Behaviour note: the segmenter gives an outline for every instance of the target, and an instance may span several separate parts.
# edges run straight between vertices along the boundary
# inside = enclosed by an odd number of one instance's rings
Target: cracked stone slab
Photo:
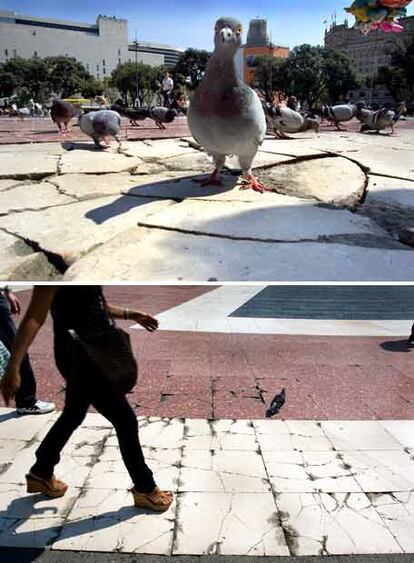
[[[145,510],[134,508],[132,496],[129,491],[113,489],[89,489],[82,494],[66,520],[60,535],[53,545],[53,550],[63,550],[140,553],[170,555],[173,538],[175,507],[175,501],[166,513],[154,515]]]
[[[414,489],[414,462],[405,451],[381,450],[379,451],[370,450],[366,451],[354,451],[340,452],[345,463],[349,466],[356,480],[364,491],[375,492],[404,491],[408,491]]]
[[[60,280],[62,277],[59,271],[51,264],[43,253],[37,252],[15,260],[6,267],[1,263],[0,275],[0,279],[7,281],[46,281]]]
[[[324,158],[298,162],[293,165],[289,164],[275,167],[264,173],[263,182],[280,193],[297,197],[313,198],[325,203],[341,206],[353,207],[359,201],[365,190],[366,176],[356,164],[342,157]]]
[[[18,519],[6,518],[0,517],[0,546],[7,547],[44,548],[52,543],[59,533],[64,522],[64,518],[56,517]]]
[[[118,447],[107,446],[99,457],[98,462],[93,466],[85,486],[98,489],[131,488],[132,484],[131,479],[123,462]],[[154,477],[159,486],[167,490],[177,491],[180,467],[181,453],[181,449],[164,449],[143,447],[143,451],[146,463],[154,473]]]
[[[132,198],[125,196],[119,197],[109,197],[81,202],[34,212],[28,211],[0,218],[0,227],[6,228],[22,238],[36,242],[42,250],[59,255],[68,264],[75,262],[79,257],[101,244],[108,241],[121,232],[135,225],[146,216],[167,207],[174,202],[167,200],[157,200],[145,198]]]
[[[284,156],[299,157],[311,157],[324,155],[323,151],[319,149],[315,149],[313,145],[313,139],[305,140],[297,139],[297,138],[290,140],[285,140],[273,138],[267,138],[260,147],[260,151],[274,153]]]
[[[414,181],[410,181],[373,175],[369,175],[368,180],[367,191],[364,206],[375,205],[393,206],[408,209],[414,212]]]
[[[158,229],[137,228],[128,230],[81,259],[68,270],[64,277],[65,281],[133,280],[204,281],[313,281],[414,281],[414,264],[411,251],[353,246],[349,244],[293,243],[282,244],[224,239],[219,237],[197,236]]]
[[[132,188],[137,185],[137,178],[127,173],[110,173],[106,174],[67,174],[55,177],[52,180],[53,184],[63,193],[67,195],[80,200],[87,199],[92,199],[110,195],[119,195],[124,192],[128,192]]]
[[[9,440],[16,440],[31,441],[39,433],[42,428],[49,420],[53,419],[53,413],[49,413],[45,414],[40,417],[30,417],[30,424],[28,424],[28,420],[26,416],[18,415],[14,409],[1,409],[2,417],[0,427],[0,439]]]
[[[5,215],[11,212],[27,210],[33,210],[42,209],[55,206],[64,205],[73,202],[72,198],[60,193],[53,184],[46,182],[31,184],[23,183],[16,187],[0,193],[0,215]]]
[[[142,164],[142,160],[134,157],[130,158],[122,154],[118,154],[113,152],[86,150],[75,149],[63,155],[59,162],[59,174],[83,173],[98,174],[107,173],[124,172],[133,169]]]
[[[356,152],[349,153],[345,150],[344,155],[348,156],[363,166],[369,169],[371,174],[381,174],[397,178],[402,178],[410,180],[414,180],[414,171],[413,160],[414,150],[401,150],[403,147],[397,147],[394,139],[387,137],[383,137],[380,143],[378,138],[375,143],[369,143],[361,148]]]
[[[79,200],[92,199],[110,195],[137,195],[145,197],[149,197],[174,199],[174,191],[170,189],[169,191],[172,195],[166,197],[166,190],[164,186],[174,185],[177,177],[182,178],[182,173],[166,172],[161,177],[159,174],[139,175],[132,175],[128,173],[88,174],[68,174],[55,177],[49,181],[55,185],[62,192]]]
[[[184,428],[184,421],[181,419],[171,419],[155,417],[142,418],[139,422],[139,438],[142,446],[157,448],[166,448],[173,449],[182,447]],[[106,446],[118,446],[117,438],[113,430],[111,437],[106,442]]]
[[[0,179],[37,179],[52,175],[57,173],[58,156],[47,153],[40,156],[36,153],[32,153],[28,152],[23,158],[19,151],[15,152],[0,152]]]
[[[373,505],[389,529],[405,552],[410,553],[414,553],[414,538],[413,534],[414,524],[414,494],[412,490],[410,492],[375,494],[368,495]]]
[[[22,184],[23,183],[16,180],[10,179],[12,180],[1,180],[0,178],[0,193],[4,191],[6,191],[14,187],[16,187]]]
[[[77,457],[82,456],[91,457],[99,455],[100,457],[107,438],[111,435],[112,428],[99,427],[89,428],[84,428],[82,427],[75,432],[65,446],[65,454]]]
[[[200,151],[196,150],[188,145],[186,142],[179,139],[164,139],[162,140],[152,140],[132,142],[122,142],[121,147],[122,153],[130,157],[137,157],[148,162],[162,161],[166,159],[183,155],[195,155],[200,154]]]
[[[187,200],[169,209],[153,215],[146,221],[141,222],[141,226],[166,228],[193,233],[231,238],[245,238],[266,241],[294,241],[317,240],[322,237],[349,235],[366,235],[386,237],[387,233],[366,218],[358,216],[346,210],[325,209],[296,198],[275,194],[273,199],[263,200],[259,198],[253,202],[228,202]]]
[[[249,452],[215,450],[188,450],[185,446],[181,466],[179,492],[266,492],[270,491],[269,484],[261,455],[254,451]],[[243,458],[243,464],[239,463],[241,454]]]
[[[257,449],[257,443],[253,427],[251,422],[247,420],[234,421],[230,420],[209,421],[202,419],[192,419],[186,421],[186,425],[183,445],[186,450],[220,450],[253,451]]]
[[[60,462],[56,467],[56,471],[62,480],[72,487],[83,487],[93,464],[93,458],[84,456],[76,457],[63,452]],[[25,484],[26,482],[25,476],[35,462],[35,452],[40,443],[36,442],[29,446],[19,451],[6,471],[0,474],[0,483]]]
[[[0,507],[6,514],[5,518],[19,520],[49,518],[54,517],[65,518],[71,509],[81,490],[71,487],[64,496],[56,499],[52,499],[40,494],[35,495],[26,493],[26,485],[16,484],[0,483]]]
[[[34,156],[42,156],[45,154],[55,155],[59,156],[66,153],[68,145],[64,142],[48,142],[46,143],[30,143],[8,144],[4,144],[0,145],[0,153],[11,153],[23,155],[24,158]]]
[[[282,530],[278,524],[274,501],[271,493],[199,493],[191,492],[180,494],[178,509],[179,518],[181,525],[178,529],[176,541],[173,550],[173,555],[187,554],[198,555],[227,555],[286,556],[290,554],[285,542]]]
[[[317,422],[311,421],[302,422],[298,421],[262,420],[258,421],[256,419],[253,423],[256,432],[258,444],[263,452],[272,452],[302,450],[313,452],[327,452],[332,451],[332,445]]]
[[[414,422],[407,420],[391,420],[387,421],[380,421],[381,426],[383,426],[386,430],[392,436],[405,448],[414,448]]]
[[[291,554],[296,556],[313,555],[327,555],[381,553],[403,553],[401,548],[365,494],[361,493],[339,493],[335,494],[317,493],[281,493],[277,498],[277,504],[280,511],[282,524]]]
[[[359,450],[401,450],[401,444],[392,436],[386,430],[379,421],[322,421],[321,424],[322,429],[336,450],[348,451]]]
[[[341,458],[334,452],[265,451],[262,456],[274,491],[278,493],[302,493],[321,492],[328,493],[351,492],[362,492],[361,488]]]
[[[11,463],[15,455],[23,448],[27,445],[27,441],[23,440],[19,440],[13,439],[14,440],[4,439],[0,439],[0,468],[4,464]]]

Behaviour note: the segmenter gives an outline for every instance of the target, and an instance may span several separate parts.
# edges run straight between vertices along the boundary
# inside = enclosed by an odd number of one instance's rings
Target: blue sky
[[[132,39],[136,30],[138,40],[172,44],[185,48],[191,46],[198,48],[212,49],[212,29],[216,18],[225,15],[237,16],[244,25],[246,31],[250,19],[257,16],[267,18],[273,42],[291,47],[302,43],[323,44],[324,19],[330,21],[331,15],[336,13],[338,23],[348,15],[344,12],[344,7],[350,5],[352,0],[256,0],[252,1],[244,0],[119,0],[63,0],[59,1],[53,0],[0,0],[0,8],[13,10],[19,13],[40,16],[75,20],[90,23],[94,23],[98,14],[115,15],[129,20],[129,34]],[[414,2],[409,8],[409,15],[414,15]],[[353,22],[351,15],[349,19]]]

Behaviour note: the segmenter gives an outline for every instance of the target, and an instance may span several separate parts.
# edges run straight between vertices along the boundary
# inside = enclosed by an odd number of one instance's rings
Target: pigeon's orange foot
[[[214,170],[212,174],[207,178],[195,179],[193,181],[198,183],[202,186],[214,185],[219,186],[223,186],[223,184],[220,178],[220,173],[218,170]]]
[[[263,194],[265,192],[272,192],[273,190],[267,186],[264,185],[260,183],[258,179],[251,174],[250,174],[248,179],[244,180],[244,182],[240,189],[241,190],[253,189],[255,191]]]

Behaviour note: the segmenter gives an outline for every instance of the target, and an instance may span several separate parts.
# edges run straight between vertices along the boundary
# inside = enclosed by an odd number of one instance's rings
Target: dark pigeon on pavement
[[[266,412],[266,418],[270,418],[274,416],[278,413],[285,403],[286,397],[286,393],[285,388],[283,388],[280,394],[276,395],[273,399],[268,410]]]

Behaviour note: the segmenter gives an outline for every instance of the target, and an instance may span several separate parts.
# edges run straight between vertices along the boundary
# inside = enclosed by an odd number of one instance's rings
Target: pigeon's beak
[[[229,26],[222,28],[220,31],[220,36],[223,42],[224,43],[228,43],[236,41],[236,36],[234,32]]]

